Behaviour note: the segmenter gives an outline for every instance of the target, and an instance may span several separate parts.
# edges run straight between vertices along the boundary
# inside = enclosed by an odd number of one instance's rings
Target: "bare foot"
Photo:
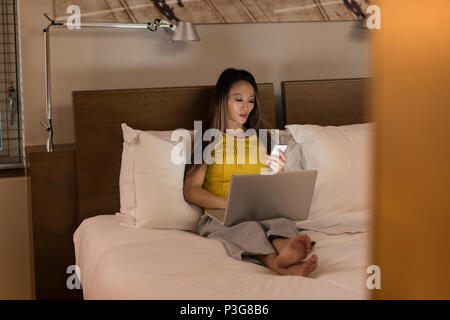
[[[288,243],[279,254],[275,261],[278,267],[283,268],[300,263],[304,259],[310,254],[311,250],[311,240],[309,236],[305,234],[300,234],[295,237],[290,239]]]
[[[297,275],[301,276],[306,277],[317,268],[318,262],[318,258],[316,255],[312,255],[312,257],[305,261],[298,264],[289,266],[287,269],[287,274],[292,275]]]

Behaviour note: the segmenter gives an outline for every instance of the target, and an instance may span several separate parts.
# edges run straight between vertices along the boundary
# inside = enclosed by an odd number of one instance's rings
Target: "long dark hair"
[[[194,164],[194,154],[195,148],[201,148],[201,152],[196,151],[202,155],[205,148],[210,142],[202,139],[204,133],[207,129],[214,128],[219,130],[225,133],[225,120],[228,104],[229,93],[231,88],[234,83],[239,81],[244,80],[251,84],[254,90],[255,99],[254,106],[244,125],[247,129],[254,129],[259,138],[259,129],[269,129],[273,127],[264,119],[259,102],[259,93],[255,79],[251,73],[245,70],[240,70],[233,68],[226,68],[221,74],[216,84],[213,97],[210,106],[209,115],[205,125],[202,128],[202,132],[197,132],[199,137],[193,141],[202,141],[202,143],[194,146],[190,159],[190,163],[186,164],[185,168],[184,177],[195,173],[204,163],[203,156],[201,164]],[[267,130],[267,136],[266,147],[268,154],[271,149],[271,135],[270,130]]]

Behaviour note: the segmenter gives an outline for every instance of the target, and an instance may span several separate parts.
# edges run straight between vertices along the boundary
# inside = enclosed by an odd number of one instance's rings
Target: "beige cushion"
[[[296,142],[289,130],[279,130],[280,138],[280,144],[286,144],[287,148],[285,152],[286,158],[286,163],[282,171],[298,171],[303,170],[302,163],[302,153],[301,146],[298,144]]]
[[[184,198],[183,191],[184,163],[177,164],[172,159],[172,153],[177,142],[170,141],[171,131],[144,131],[132,129],[123,122],[122,127],[124,139],[121,170],[119,181],[121,206],[119,215],[123,217],[122,226],[137,228],[164,229],[191,230],[196,232],[198,220],[202,212],[200,207],[189,203]]]
[[[297,144],[301,145],[303,162],[302,169],[307,170],[318,169],[318,174],[309,217],[316,217],[344,213],[361,210],[371,209],[371,171],[373,124],[369,123],[338,126],[298,125],[294,124],[285,126],[291,132]]]

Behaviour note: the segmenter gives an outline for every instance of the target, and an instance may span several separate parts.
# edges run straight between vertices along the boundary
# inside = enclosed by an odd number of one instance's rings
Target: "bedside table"
[[[34,257],[34,272],[36,299],[82,299],[82,290],[77,289],[69,290],[66,284],[67,279],[71,274],[65,272],[70,265],[75,265],[75,260],[73,240],[73,234],[77,226],[77,195],[75,144],[66,144],[64,145],[54,145],[54,152],[47,152],[44,145],[26,147],[27,171],[29,193],[31,197],[31,221],[32,225]]]

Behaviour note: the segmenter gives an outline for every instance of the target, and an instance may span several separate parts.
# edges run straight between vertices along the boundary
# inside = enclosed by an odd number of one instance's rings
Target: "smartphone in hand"
[[[270,157],[274,157],[277,158],[281,155],[279,153],[280,149],[283,153],[287,149],[287,145],[275,145],[271,152],[271,153]],[[269,169],[267,172],[263,173],[264,174],[269,174],[269,175],[277,173],[279,171],[279,167],[278,166],[274,166],[272,162],[270,165],[269,164],[270,160],[268,160],[269,156],[268,155],[265,161],[265,164],[269,166]]]
[[[271,153],[271,156],[279,156],[279,150],[282,150],[280,151],[285,152],[287,148],[287,145],[275,145]]]

